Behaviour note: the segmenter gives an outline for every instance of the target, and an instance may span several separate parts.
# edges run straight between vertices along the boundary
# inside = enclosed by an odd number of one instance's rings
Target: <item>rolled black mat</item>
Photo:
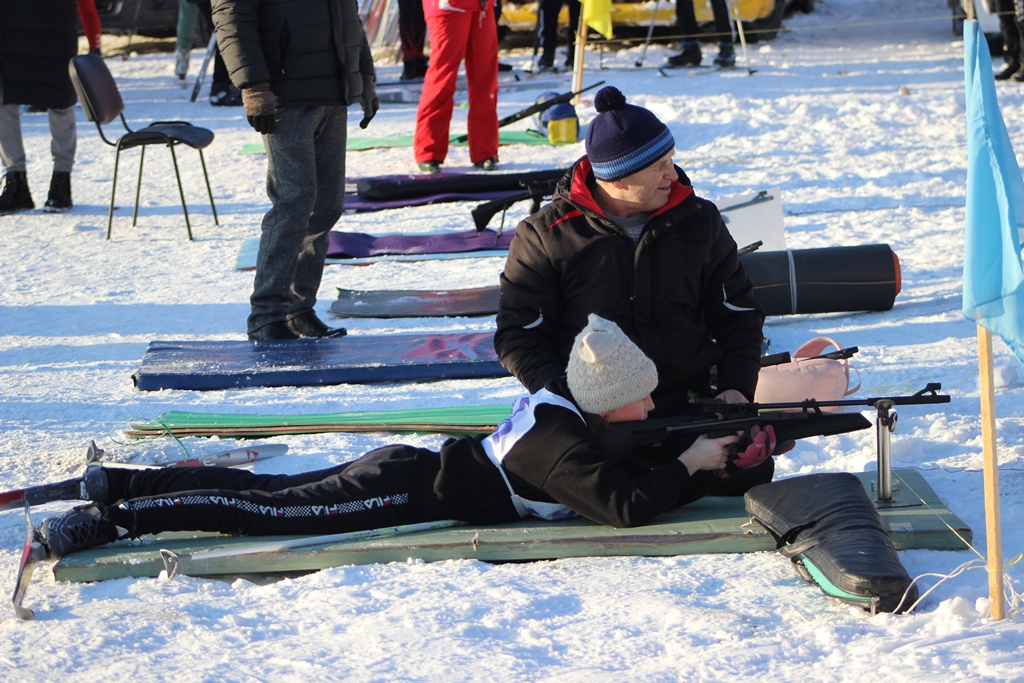
[[[398,175],[361,178],[356,183],[358,196],[364,200],[382,201],[414,198],[443,193],[470,192],[486,192],[524,189],[531,184],[558,180],[566,173],[566,169],[552,169],[550,170],[514,173],[480,173],[421,175]]]
[[[739,257],[754,287],[754,296],[767,315],[778,315],[891,309],[901,286],[901,276],[898,258],[887,244],[777,251],[756,251]]]

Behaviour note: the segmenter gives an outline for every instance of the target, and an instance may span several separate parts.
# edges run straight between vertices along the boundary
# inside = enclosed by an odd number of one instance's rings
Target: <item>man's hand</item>
[[[380,107],[380,99],[377,94],[373,76],[363,75],[363,90],[361,98],[361,104],[364,115],[358,126],[362,129],[366,129],[371,120],[373,119]]]
[[[728,404],[747,403],[750,401],[740,392],[734,389],[728,389],[718,394],[715,398],[716,399]]]
[[[248,122],[257,132],[268,135],[274,132],[276,108],[275,96],[271,90],[268,83],[261,83],[242,89],[242,100]]]

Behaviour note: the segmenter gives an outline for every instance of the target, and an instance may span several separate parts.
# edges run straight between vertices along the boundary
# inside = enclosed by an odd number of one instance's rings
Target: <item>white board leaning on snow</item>
[[[765,190],[758,190],[714,200],[721,213],[729,231],[740,249],[758,241],[763,242],[759,249],[767,251],[786,250],[785,242],[782,206],[779,187],[775,187]]]

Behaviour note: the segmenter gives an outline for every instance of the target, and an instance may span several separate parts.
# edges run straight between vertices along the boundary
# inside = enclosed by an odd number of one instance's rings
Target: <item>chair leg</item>
[[[112,221],[116,192],[116,187],[118,175],[119,163],[119,158],[121,149],[119,145],[116,150],[115,161],[115,165],[113,177],[110,203],[108,217],[108,223],[107,240],[109,241],[111,237],[112,227]]]
[[[188,212],[186,204],[181,180],[179,170],[173,145],[169,145],[175,170],[181,200],[189,238],[190,241],[194,241],[191,230]]]
[[[145,145],[140,147],[141,151],[137,183],[132,227],[136,227],[139,202],[141,187],[141,183],[143,171],[145,151]]]
[[[219,226],[219,222],[209,181],[206,167],[203,153],[201,149],[198,149],[202,167],[210,201],[212,213],[214,219],[215,225]]]

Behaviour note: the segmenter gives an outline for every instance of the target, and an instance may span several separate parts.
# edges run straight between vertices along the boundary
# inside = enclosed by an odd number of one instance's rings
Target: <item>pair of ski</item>
[[[87,499],[82,476],[60,482],[24,488],[0,493],[0,509],[24,507],[26,535],[16,580],[12,603],[19,619],[28,620],[33,618],[34,612],[22,605],[34,569],[39,563],[48,559],[48,552],[43,544],[35,540],[34,531],[30,513],[30,506],[56,501]],[[234,449],[209,455],[154,465],[154,467],[233,466],[251,463],[257,459],[265,459],[285,454],[289,446],[272,444]],[[91,441],[86,458],[86,466],[100,464],[104,451]],[[117,467],[134,467],[130,465],[111,465]]]
[[[658,74],[664,77],[689,76],[693,76],[736,71],[736,66],[697,65],[678,67],[667,65],[656,67]]]

